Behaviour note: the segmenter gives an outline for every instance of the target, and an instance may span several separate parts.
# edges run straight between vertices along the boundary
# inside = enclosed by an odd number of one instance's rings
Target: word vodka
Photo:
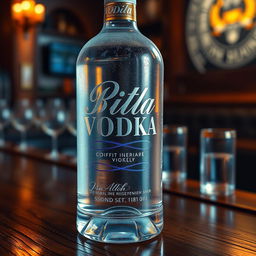
[[[77,118],[78,136],[77,140],[78,154],[78,189],[77,228],[80,234],[92,240],[108,243],[130,243],[148,240],[158,235],[161,231],[163,226],[162,203],[162,174],[161,170],[162,138],[163,73],[163,62],[160,52],[153,43],[139,32],[136,23],[136,0],[105,0],[105,21],[102,31],[85,45],[79,55],[77,63]]]

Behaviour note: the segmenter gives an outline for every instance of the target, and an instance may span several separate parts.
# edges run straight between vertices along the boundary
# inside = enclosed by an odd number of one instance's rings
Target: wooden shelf
[[[255,151],[256,153],[256,139],[239,139],[237,140],[237,144],[236,146],[238,150],[251,151]],[[198,153],[198,148],[195,146],[190,146],[188,149],[189,153],[194,154],[198,154],[199,152]]]
[[[14,155],[29,157],[29,158],[52,164],[57,164],[57,165],[71,168],[76,169],[76,164],[74,161],[72,157],[62,154],[59,155],[61,156],[57,159],[52,159],[46,156],[51,152],[45,150],[39,149],[32,147],[27,147],[29,148],[25,151],[21,151],[16,147],[18,146],[11,143],[6,143],[5,147],[0,147],[0,151],[1,151]]]
[[[237,142],[237,146],[240,150],[255,151],[256,151],[256,139],[239,139]]]
[[[36,97],[41,98],[71,98],[75,97],[75,94],[66,94],[59,92],[37,92],[36,95]]]
[[[169,98],[168,103],[182,103],[187,104],[191,103],[202,104],[215,104],[213,103],[220,104],[256,104],[256,92],[248,93],[250,92],[246,93],[221,93],[201,94],[180,95],[174,95]]]
[[[256,213],[256,194],[238,190],[236,190],[234,195],[233,196],[225,197],[224,196],[220,197],[211,197],[203,195],[200,192],[200,183],[197,181],[191,180],[187,180],[184,184],[181,185],[173,184],[168,185],[164,185],[164,191],[166,192],[173,193],[178,195],[187,197],[206,202],[209,202],[215,204],[237,209],[244,210],[254,213]]]

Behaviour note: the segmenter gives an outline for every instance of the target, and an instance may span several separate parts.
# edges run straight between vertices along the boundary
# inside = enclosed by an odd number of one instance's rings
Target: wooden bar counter
[[[71,168],[58,166],[53,164],[16,155],[0,152],[0,256],[18,255],[27,256],[41,255],[48,256],[52,255],[79,256],[87,255],[104,256],[160,256],[164,255],[169,256],[256,256],[256,212],[236,207],[231,207],[205,200],[197,199],[193,196],[188,196],[172,191],[164,192],[165,221],[164,230],[161,236],[149,242],[129,245],[117,245],[101,244],[89,241],[78,235],[75,224],[76,220],[76,172]]]

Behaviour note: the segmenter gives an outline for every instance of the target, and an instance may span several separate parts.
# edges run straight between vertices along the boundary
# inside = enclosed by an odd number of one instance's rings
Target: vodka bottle
[[[138,31],[136,20],[136,0],[105,0],[105,21],[102,31],[85,45],[79,55],[77,63],[77,101],[78,191],[77,226],[79,233],[92,240],[109,243],[127,243],[144,241],[153,238],[161,232],[163,226],[162,205],[162,175],[161,171],[162,137],[163,68],[163,61],[159,51],[155,45]]]

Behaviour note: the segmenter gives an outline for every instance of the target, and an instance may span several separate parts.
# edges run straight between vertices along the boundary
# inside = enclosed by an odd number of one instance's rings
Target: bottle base
[[[152,212],[148,215],[142,213],[136,209],[131,207],[112,207],[96,215],[86,213],[78,208],[77,217],[77,228],[79,233],[83,236],[91,240],[97,241],[97,242],[121,244],[126,243],[135,243],[145,241],[153,238],[160,234],[162,229],[163,225],[162,207],[156,211]]]

